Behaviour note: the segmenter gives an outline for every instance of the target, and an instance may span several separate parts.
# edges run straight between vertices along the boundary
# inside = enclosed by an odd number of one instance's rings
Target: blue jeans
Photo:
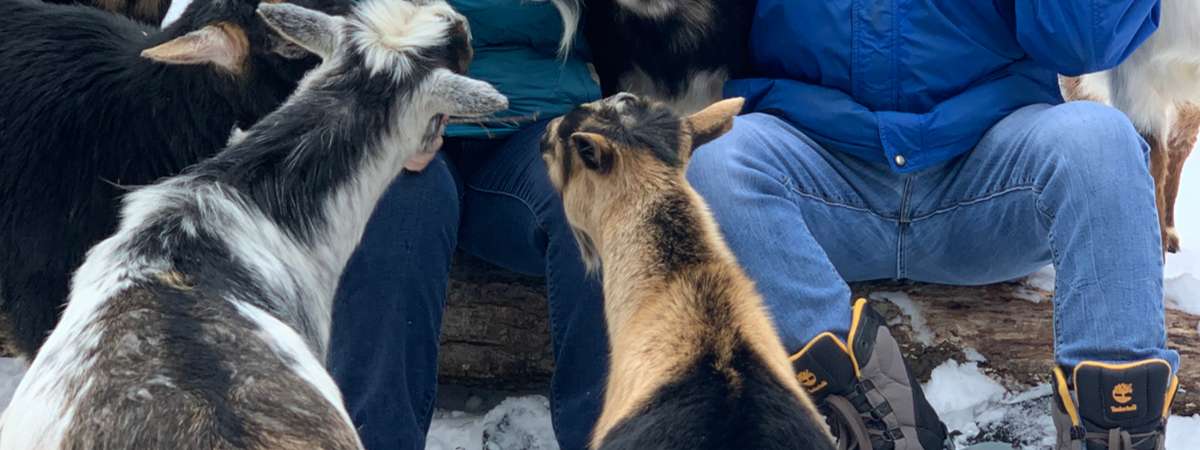
[[[601,406],[608,351],[600,282],[586,274],[577,246],[541,158],[538,143],[545,122],[528,127],[505,140],[447,140],[444,150],[422,173],[407,173],[399,177],[377,206],[359,248],[346,268],[336,299],[329,367],[345,398],[351,416],[368,450],[423,449],[436,397],[438,343],[452,257],[456,248],[514,271],[546,277],[555,368],[551,391],[554,424],[562,450],[584,450]],[[446,153],[460,154],[461,158],[447,158]]]
[[[753,114],[738,118],[732,132],[695,152],[687,177],[710,205],[729,245],[763,294],[787,347],[795,352],[819,332],[832,331],[845,337],[850,321],[848,280],[901,279],[953,285],[978,285],[1015,279],[1051,263],[1058,269],[1054,305],[1055,355],[1058,363],[1070,367],[1084,360],[1118,362],[1160,357],[1178,368],[1178,354],[1166,348],[1162,285],[1162,259],[1153,183],[1148,172],[1147,147],[1123,113],[1095,103],[1077,102],[1056,106],[1035,105],[1022,108],[996,124],[972,151],[938,167],[907,175],[894,174],[883,162],[869,162],[822,148],[785,122],[767,114]]]

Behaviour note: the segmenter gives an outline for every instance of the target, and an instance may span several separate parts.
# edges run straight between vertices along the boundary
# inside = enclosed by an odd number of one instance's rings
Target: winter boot
[[[1178,379],[1172,375],[1172,369],[1166,361],[1155,359],[1126,364],[1114,365],[1085,361],[1074,368],[1069,379],[1062,368],[1055,368],[1056,398],[1052,413],[1057,431],[1057,450],[1165,450],[1165,428],[1171,405],[1178,387]]]
[[[880,315],[861,298],[854,306],[848,345],[832,333],[824,333],[816,337],[792,358],[798,379],[825,415],[841,450],[945,450],[954,448],[944,425],[926,399],[919,384],[911,374],[897,344]]]

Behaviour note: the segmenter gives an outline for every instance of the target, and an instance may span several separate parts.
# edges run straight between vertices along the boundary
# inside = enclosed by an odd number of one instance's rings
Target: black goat
[[[319,61],[271,32],[254,13],[259,0],[196,0],[176,23],[162,31],[88,6],[48,4],[32,0],[0,1],[0,318],[9,334],[7,341],[21,356],[32,358],[57,321],[61,305],[66,301],[70,274],[81,264],[86,250],[115,231],[121,187],[147,184],[177,172],[222,148],[235,125],[245,129],[281,104],[294,89],[301,75]],[[307,0],[300,3],[334,13],[344,13],[350,6],[337,0]]]
[[[743,76],[749,62],[748,42],[751,23],[757,2],[753,0],[586,0],[585,35],[593,52],[596,67],[604,94],[613,95],[619,92],[631,92],[667,102],[678,113],[685,114],[698,111],[720,99],[724,82],[730,78]]]
[[[122,15],[147,24],[156,26],[161,23],[171,4],[172,0],[46,0],[51,3],[66,4],[78,3],[91,6]]]

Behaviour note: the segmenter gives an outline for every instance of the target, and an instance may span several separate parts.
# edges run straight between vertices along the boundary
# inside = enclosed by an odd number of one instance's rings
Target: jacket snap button
[[[901,155],[896,155],[894,159],[896,165],[901,167],[905,165],[907,161],[905,157]]]

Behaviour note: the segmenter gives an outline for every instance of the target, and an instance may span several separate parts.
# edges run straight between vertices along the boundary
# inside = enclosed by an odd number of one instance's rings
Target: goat
[[[833,449],[833,444],[822,418],[801,386],[758,293],[721,237],[706,204],[684,179],[685,167],[693,149],[727,132],[744,102],[740,99],[722,101],[682,120],[663,103],[652,103],[630,93],[582,106],[549,124],[542,142],[542,155],[589,270],[602,270],[605,310],[611,345],[611,365],[602,414],[594,430],[591,447],[598,450],[653,449]]]
[[[88,448],[345,449],[361,447],[334,382],[323,369],[335,287],[377,201],[408,159],[436,151],[449,116],[481,116],[507,108],[507,100],[488,84],[461,76],[472,58],[466,21],[441,0],[368,0],[345,19],[286,4],[261,4],[257,9],[264,20],[294,42],[321,56],[324,62],[301,81],[301,86],[282,107],[249,129],[243,139],[183,173],[126,195],[119,231],[93,248],[73,280],[71,296],[61,324],[55,329],[18,388],[0,426],[0,450]]]
[[[66,4],[79,3],[122,15],[134,20],[150,25],[159,25],[162,21],[171,5],[172,0],[46,0],[51,3]]]
[[[592,52],[603,92],[607,95],[625,91],[666,101],[679,113],[685,114],[697,111],[722,98],[723,85],[730,78],[744,75],[749,65],[748,43],[751,23],[757,2],[753,0],[588,0],[585,33]]]
[[[86,250],[116,230],[118,198],[129,186],[144,185],[175,173],[222,148],[235,124],[244,130],[284,101],[305,71],[315,66],[317,59],[269,31],[253,13],[258,0],[197,0],[179,21],[163,31],[87,6],[46,4],[35,0],[5,0],[0,3],[0,318],[8,335],[5,340],[20,355],[31,360],[56,322],[68,292],[69,276],[81,264]],[[350,4],[345,0],[297,0],[330,12],[342,12]]]
[[[1184,164],[1195,145],[1200,126],[1200,3],[1188,0],[1163,0],[1159,29],[1115,69],[1074,78],[1062,78],[1064,97],[1070,100],[1092,100],[1110,104],[1125,113],[1151,147],[1151,173],[1155,181],[1157,206],[1164,251],[1174,253],[1180,250],[1180,239],[1176,230],[1174,212]]]

